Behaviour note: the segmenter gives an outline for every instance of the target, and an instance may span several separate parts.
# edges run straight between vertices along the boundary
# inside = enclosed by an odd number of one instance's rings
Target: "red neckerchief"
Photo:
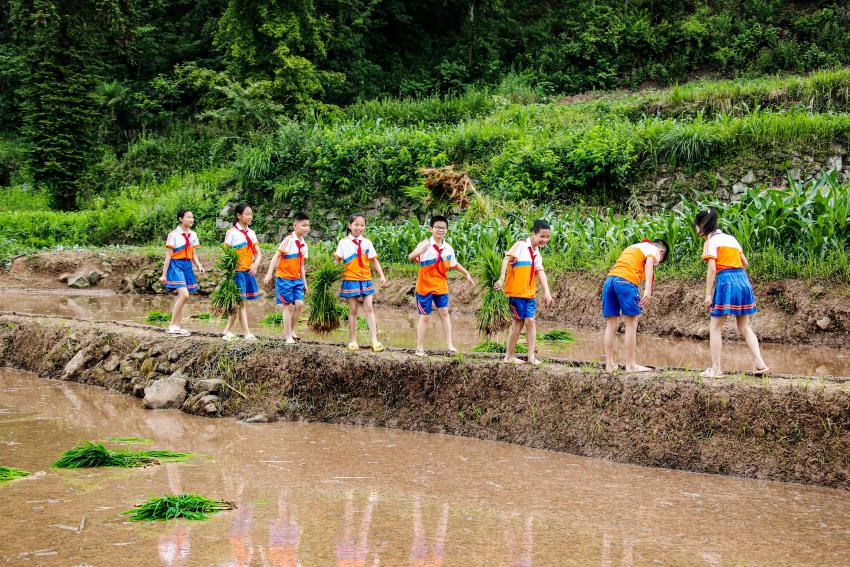
[[[248,229],[243,230],[239,228],[238,223],[235,223],[233,227],[243,234],[246,240],[248,247],[252,254],[252,257],[256,255],[254,245],[250,238],[248,234]]]
[[[652,241],[648,239],[644,239],[643,238],[642,243],[647,243],[652,244]],[[654,288],[655,274],[655,270],[653,270],[652,285]]]
[[[304,257],[302,252],[302,248],[304,245],[296,235],[292,232],[292,236],[295,240],[295,242],[297,249],[297,254],[299,261],[299,266],[303,266]]]
[[[191,254],[192,250],[190,240],[190,235],[186,233],[181,233],[181,234],[185,240],[185,244],[186,254],[187,259],[191,259]]]
[[[530,276],[529,285],[533,284],[536,273],[535,268],[535,262],[536,256],[531,245],[529,245],[528,249],[530,254],[531,260],[531,272]]]
[[[433,247],[437,253],[437,257],[435,263],[435,268],[438,274],[444,277],[447,275],[447,270],[445,271],[442,270],[442,252],[445,248],[445,243],[442,249],[434,242]]]
[[[356,239],[352,236],[351,240],[357,247],[357,252],[358,262],[360,267],[365,267],[362,257],[362,249],[361,245],[362,239]]]

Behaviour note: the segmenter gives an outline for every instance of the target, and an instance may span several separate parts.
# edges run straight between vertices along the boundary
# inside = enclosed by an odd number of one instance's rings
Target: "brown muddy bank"
[[[171,337],[150,328],[127,324],[82,322],[69,319],[0,315],[0,354],[5,365],[51,377],[100,386],[139,396],[154,383],[166,384],[174,371],[186,376],[181,409],[189,413],[246,418],[319,421],[445,433],[506,442],[634,464],[850,488],[850,385],[847,381],[796,379],[781,376],[764,379],[740,376],[702,381],[693,374],[673,370],[639,376],[607,376],[594,367],[552,362],[539,369],[509,367],[488,356],[419,359],[404,351],[350,353],[339,347],[308,343],[292,348],[273,340],[224,346],[218,336]]]
[[[823,282],[806,280],[753,281],[760,311],[754,318],[754,328],[763,342],[806,344],[818,346],[843,347],[850,345],[850,283]],[[9,271],[0,271],[0,287],[48,289],[66,286],[67,277],[82,273],[88,276],[96,272],[94,288],[129,293],[164,293],[158,278],[161,273],[161,260],[158,256],[131,250],[106,253],[87,251],[48,252],[16,259]],[[652,304],[641,319],[640,332],[654,335],[708,338],[708,319],[703,306],[703,282],[660,277],[656,284]],[[602,329],[599,298],[604,275],[585,272],[564,272],[553,278],[552,290],[556,303],[552,308],[540,308],[541,319],[581,328]],[[415,308],[415,275],[390,276],[389,285],[378,294],[375,303],[398,307]],[[480,305],[479,289],[470,287],[459,277],[450,279],[451,309],[460,313],[474,313]],[[210,293],[220,277],[214,268],[199,279],[202,295]],[[726,326],[727,339],[739,340],[733,325]],[[209,269],[213,262],[208,252],[203,258]],[[259,272],[265,274],[267,258]]]

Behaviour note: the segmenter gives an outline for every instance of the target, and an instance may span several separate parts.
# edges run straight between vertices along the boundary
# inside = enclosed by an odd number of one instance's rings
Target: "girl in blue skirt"
[[[238,257],[235,273],[235,282],[238,288],[242,302],[238,310],[231,315],[224,330],[223,339],[228,342],[235,340],[236,335],[231,331],[239,320],[245,332],[245,339],[249,341],[257,340],[255,336],[250,332],[248,320],[248,302],[262,298],[256,278],[256,275],[262,256],[257,237],[254,231],[249,228],[253,218],[253,212],[250,206],[243,203],[237,205],[235,209],[235,224],[226,232],[224,244],[236,250]]]
[[[196,233],[190,229],[194,222],[193,213],[187,209],[182,209],[177,213],[179,226],[169,233],[166,240],[166,255],[164,261],[162,276],[159,278],[165,289],[176,289],[176,297],[173,308],[171,323],[166,333],[184,336],[189,336],[189,331],[181,327],[185,306],[188,302],[190,294],[198,292],[198,286],[193,269],[193,263],[198,269],[200,274],[204,274],[204,269],[196,252],[199,242]]]
[[[753,373],[757,375],[764,374],[769,370],[761,356],[758,340],[750,325],[750,316],[756,312],[756,302],[752,286],[745,271],[748,264],[740,244],[733,236],[724,233],[718,229],[718,214],[713,207],[700,212],[696,217],[695,224],[696,231],[705,241],[702,257],[708,264],[706,287],[705,305],[711,317],[710,332],[710,346],[712,366],[701,374],[705,377],[721,377],[722,328],[728,315],[735,316],[739,333],[745,340],[751,352],[754,366]]]

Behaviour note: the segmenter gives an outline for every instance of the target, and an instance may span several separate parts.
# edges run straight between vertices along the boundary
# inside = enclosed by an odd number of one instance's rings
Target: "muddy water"
[[[110,319],[143,322],[149,310],[171,311],[172,299],[166,296],[121,295],[97,292],[79,293],[47,293],[40,290],[31,292],[7,291],[0,293],[0,310],[60,315],[102,320]],[[799,345],[763,344],[763,357],[775,372],[802,375],[825,376],[850,376],[850,354],[847,350]],[[703,368],[710,364],[709,341],[639,335],[638,344],[639,362],[653,366]],[[379,307],[377,313],[381,340],[387,345],[399,347],[414,347],[418,315],[412,310],[401,310]],[[600,331],[592,329],[572,329],[578,339],[575,343],[564,345],[541,342],[540,347],[542,355],[598,362],[604,358]],[[456,347],[467,351],[480,341],[473,316],[454,314],[453,324]],[[725,341],[724,346],[724,364],[727,371],[751,369],[749,350],[741,341]],[[437,349],[445,347],[442,329],[434,316],[426,342],[426,348]],[[262,300],[251,303],[252,320],[257,321],[278,309],[272,301]],[[302,334],[308,339],[347,343],[347,331],[342,329],[327,336],[314,336],[301,325]],[[224,328],[221,321],[186,318],[185,327],[206,330]],[[187,315],[209,311],[209,302],[194,297],[187,309]],[[272,335],[281,333],[280,327],[254,323],[254,334]],[[623,337],[618,338],[616,357],[622,362]],[[539,326],[544,331],[557,326],[543,321]],[[362,343],[368,342],[368,333],[362,330]],[[505,341],[504,335],[497,340]]]
[[[380,429],[289,423],[251,425],[189,416],[176,411],[146,412],[135,399],[78,384],[50,381],[16,371],[0,369],[0,462],[37,473],[35,477],[0,485],[7,534],[0,542],[0,562],[17,565],[157,565],[513,566],[598,565],[603,567],[649,565],[847,565],[850,561],[850,494],[844,491],[629,466],[491,442]],[[48,465],[60,452],[83,440],[103,440],[115,436],[139,436],[155,441],[149,446],[189,451],[205,456],[197,461],[135,469],[54,470]],[[205,522],[176,521],[144,524],[127,522],[120,514],[141,499],[183,490],[236,501],[239,509],[222,513]]]

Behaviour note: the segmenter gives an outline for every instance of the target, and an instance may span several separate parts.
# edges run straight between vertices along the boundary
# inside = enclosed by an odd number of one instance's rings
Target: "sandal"
[[[188,330],[178,327],[170,328],[165,331],[167,335],[168,334],[186,337],[192,335]]]
[[[420,357],[428,357],[428,354],[424,351],[415,351],[415,356]]]
[[[257,340],[256,336],[250,333],[249,333],[244,336],[244,337],[246,341],[253,342]]]
[[[380,342],[376,341],[377,342],[372,343],[372,350],[375,352],[381,352],[385,350],[385,347]]]
[[[769,373],[770,369],[769,367],[765,366],[764,368],[760,369],[756,369],[752,371],[752,375],[759,376],[761,376]]]
[[[347,348],[350,351],[357,351],[361,348],[357,342],[348,343]]]
[[[222,339],[226,342],[232,342],[236,340],[237,336],[233,333],[228,331],[223,334]]]

